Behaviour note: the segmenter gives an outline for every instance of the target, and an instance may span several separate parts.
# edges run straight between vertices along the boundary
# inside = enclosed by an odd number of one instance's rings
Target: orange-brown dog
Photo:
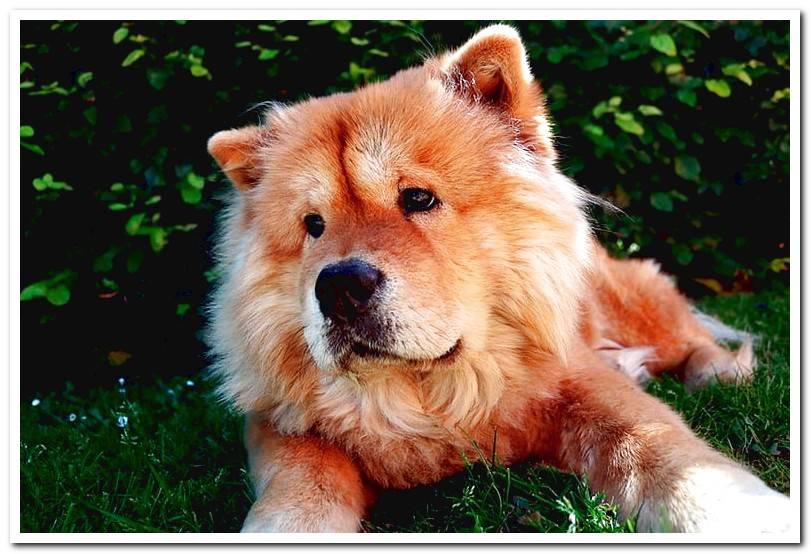
[[[652,261],[613,261],[595,241],[582,210],[589,197],[557,169],[553,142],[539,86],[531,75],[520,36],[510,27],[497,25],[484,29],[459,49],[356,91],[271,109],[262,125],[220,132],[211,138],[207,148],[236,187],[225,217],[218,253],[227,271],[212,303],[211,341],[223,395],[247,414],[246,441],[256,498],[242,531],[356,531],[378,490],[432,483],[461,470],[464,457],[475,458],[474,441],[505,464],[534,459],[585,475],[644,531],[713,531],[735,534],[788,529],[790,500],[698,439],[676,414],[634,382],[665,371],[677,371],[690,386],[749,377],[755,361],[748,341],[735,354],[717,345],[712,332],[732,331],[694,311]]]

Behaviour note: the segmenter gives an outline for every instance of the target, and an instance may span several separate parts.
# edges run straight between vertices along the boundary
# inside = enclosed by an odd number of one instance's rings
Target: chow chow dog
[[[245,438],[256,499],[243,525],[246,532],[356,532],[380,489],[400,489],[436,482],[459,471],[478,449],[506,464],[532,459],[583,475],[643,531],[750,533],[787,530],[790,518],[789,499],[697,437],[676,413],[640,388],[639,381],[670,370],[691,386],[750,378],[755,361],[747,338],[736,353],[717,345],[715,336],[733,331],[694,310],[652,260],[613,260],[595,240],[583,211],[591,198],[558,170],[548,114],[517,31],[500,24],[483,29],[460,48],[358,90],[271,108],[261,125],[222,131],[210,138],[207,149],[236,188],[225,212],[218,253],[226,272],[211,305],[210,340],[223,396],[246,414]]]

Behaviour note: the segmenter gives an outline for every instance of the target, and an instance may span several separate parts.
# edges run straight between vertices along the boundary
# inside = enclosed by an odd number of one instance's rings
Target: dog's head
[[[563,356],[575,329],[582,276],[590,255],[590,234],[581,209],[583,193],[556,170],[549,125],[539,86],[532,76],[520,38],[514,29],[500,24],[481,31],[459,49],[360,90],[271,109],[262,125],[220,132],[210,139],[208,149],[237,189],[220,248],[228,272],[214,305],[214,348],[232,364],[274,380],[279,372],[288,372],[287,394],[296,394],[304,367],[317,366],[317,371],[350,375],[391,371],[435,372],[482,357],[507,328],[550,356]]]

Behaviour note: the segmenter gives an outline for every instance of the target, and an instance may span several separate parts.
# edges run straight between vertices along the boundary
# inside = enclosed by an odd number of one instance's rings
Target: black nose
[[[360,259],[350,258],[327,266],[320,272],[315,285],[315,295],[319,302],[320,309],[325,317],[346,322],[352,322],[369,307],[370,301],[375,291],[381,282],[383,275],[378,269]]]

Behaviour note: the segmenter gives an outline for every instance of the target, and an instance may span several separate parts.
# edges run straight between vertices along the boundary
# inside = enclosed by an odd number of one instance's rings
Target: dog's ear
[[[256,184],[261,177],[261,163],[260,158],[261,150],[268,145],[268,133],[265,128],[257,126],[249,126],[240,128],[221,131],[213,135],[209,140],[207,145],[208,151],[231,181],[241,190],[248,190]]]
[[[511,119],[520,121],[524,127],[524,134],[535,134],[543,142],[550,141],[544,101],[540,86],[532,75],[523,43],[517,31],[508,25],[498,24],[482,29],[458,49],[445,57],[441,63],[445,76],[455,91],[473,101],[490,104]]]

